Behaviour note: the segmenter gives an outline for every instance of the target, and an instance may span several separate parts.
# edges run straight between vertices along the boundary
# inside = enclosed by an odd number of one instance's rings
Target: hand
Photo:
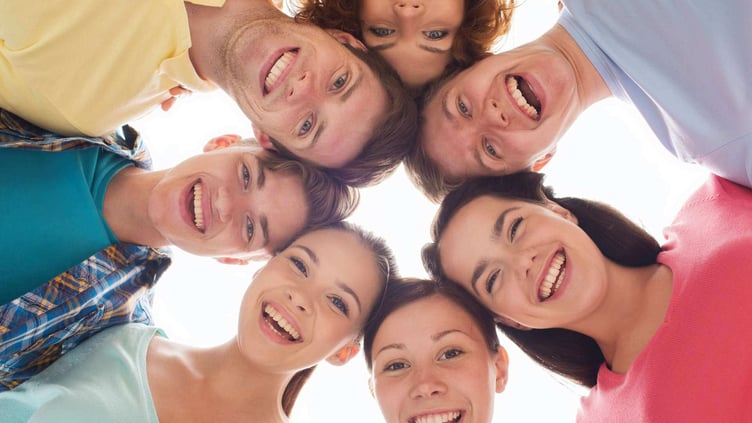
[[[176,86],[169,90],[171,97],[161,103],[161,107],[163,111],[168,111],[174,104],[178,97],[185,95],[191,94],[191,91],[181,86]]]

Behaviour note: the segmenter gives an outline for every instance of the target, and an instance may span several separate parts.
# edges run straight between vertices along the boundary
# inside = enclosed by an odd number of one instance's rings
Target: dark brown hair
[[[532,172],[522,172],[505,176],[485,177],[467,181],[444,198],[432,226],[432,242],[424,246],[422,253],[424,266],[429,274],[435,277],[445,277],[440,260],[438,243],[450,220],[461,208],[480,195],[514,199],[544,205],[546,201],[556,202],[576,216],[579,226],[593,241],[605,257],[623,266],[640,267],[654,264],[661,249],[657,241],[642,228],[608,205],[589,200],[574,198],[557,198],[551,188],[543,186],[544,174]],[[574,331],[559,328],[549,329],[519,330],[499,323],[498,328],[535,361],[549,370],[590,388],[596,384],[598,369],[605,359],[598,345],[592,338]]]

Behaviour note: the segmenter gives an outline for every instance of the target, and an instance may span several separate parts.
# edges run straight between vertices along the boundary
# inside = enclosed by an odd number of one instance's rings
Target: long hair
[[[467,181],[444,198],[432,226],[432,242],[423,247],[422,254],[424,266],[433,277],[444,277],[437,244],[452,217],[465,205],[477,197],[488,196],[514,199],[544,205],[546,201],[553,201],[567,209],[576,216],[580,227],[593,241],[605,257],[614,262],[627,267],[640,267],[654,264],[661,249],[657,241],[642,228],[608,205],[593,201],[575,198],[557,198],[551,188],[543,186],[544,175],[533,172],[523,172],[511,175],[481,178]],[[599,367],[606,360],[594,339],[580,333],[564,329],[544,329],[520,330],[498,323],[499,329],[535,361],[549,370],[587,387],[595,386]]]

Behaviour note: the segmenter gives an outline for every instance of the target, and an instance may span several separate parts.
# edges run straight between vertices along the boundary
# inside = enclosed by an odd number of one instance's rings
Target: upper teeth
[[[522,93],[518,86],[518,82],[517,78],[513,76],[509,76],[506,80],[507,89],[517,104],[519,108],[523,110],[531,119],[538,119],[538,112],[534,107],[530,105],[525,97]]]
[[[563,281],[566,269],[562,269],[562,266],[565,262],[565,257],[563,253],[559,252],[554,258],[546,276],[539,290],[539,297],[542,301],[553,295],[559,287],[562,282]]]
[[[414,423],[444,423],[452,421],[456,419],[460,416],[460,411],[452,411],[439,414],[434,414],[417,417],[414,421]]]
[[[300,335],[296,329],[275,309],[271,306],[267,305],[264,310],[277,324],[277,325],[285,330],[294,340],[299,340]],[[272,326],[271,327],[276,331],[277,329]]]
[[[194,222],[196,227],[200,230],[204,230],[204,223],[202,207],[202,187],[200,181],[194,185],[193,190],[194,197],[193,201],[194,213]]]
[[[287,51],[276,61],[270,70],[265,79],[264,86],[267,91],[270,91],[274,84],[285,69],[295,56],[295,51]]]

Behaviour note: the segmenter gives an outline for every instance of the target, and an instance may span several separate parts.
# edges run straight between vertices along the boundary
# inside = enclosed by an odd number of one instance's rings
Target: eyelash
[[[458,111],[465,117],[470,118],[473,117],[468,108],[462,100],[458,97],[457,100],[457,107]]]
[[[250,173],[248,168],[244,163],[242,166],[242,173],[243,185],[244,189],[247,189],[250,183]]]
[[[496,151],[493,146],[489,143],[485,137],[483,137],[482,140],[482,144],[484,148],[488,154],[495,158],[498,158],[498,155]]]
[[[333,304],[347,317],[349,317],[349,308],[347,305],[340,297],[332,295],[332,296],[328,297],[332,304]]]
[[[246,230],[248,238],[249,243],[253,240],[255,232],[255,228],[253,222],[250,217],[246,217]]]
[[[311,129],[313,126],[313,121],[310,117],[304,121],[300,128],[298,132],[298,136],[304,136],[309,133]]]
[[[404,362],[393,362],[386,365],[383,370],[387,372],[392,372],[396,371],[403,370],[410,367]]]
[[[293,256],[289,258],[289,259],[297,269],[299,271],[306,277],[308,276],[308,272],[304,262],[298,258],[294,256]]]
[[[515,219],[511,225],[510,224],[509,235],[510,241],[514,241],[518,229],[520,224],[521,224],[523,219],[524,218],[520,217],[516,219]]]
[[[485,288],[487,293],[490,295],[496,282],[497,281],[500,270],[497,269],[491,274],[486,282],[486,284]]]
[[[440,358],[447,360],[452,360],[450,359],[456,358],[464,354],[464,351],[461,350],[457,348],[451,348],[441,354]],[[451,357],[445,357],[450,353],[457,353]]]
[[[370,27],[369,30],[372,34],[378,37],[386,37],[396,32],[392,29],[385,28],[381,27]]]
[[[426,31],[423,33],[426,38],[433,41],[440,40],[444,38],[448,35],[448,31],[442,30],[434,30],[430,31]],[[436,35],[434,36],[431,35]]]
[[[339,91],[340,90],[345,86],[349,79],[349,74],[345,73],[337,78],[332,85],[332,87],[335,91]],[[343,81],[340,84],[339,81]]]

